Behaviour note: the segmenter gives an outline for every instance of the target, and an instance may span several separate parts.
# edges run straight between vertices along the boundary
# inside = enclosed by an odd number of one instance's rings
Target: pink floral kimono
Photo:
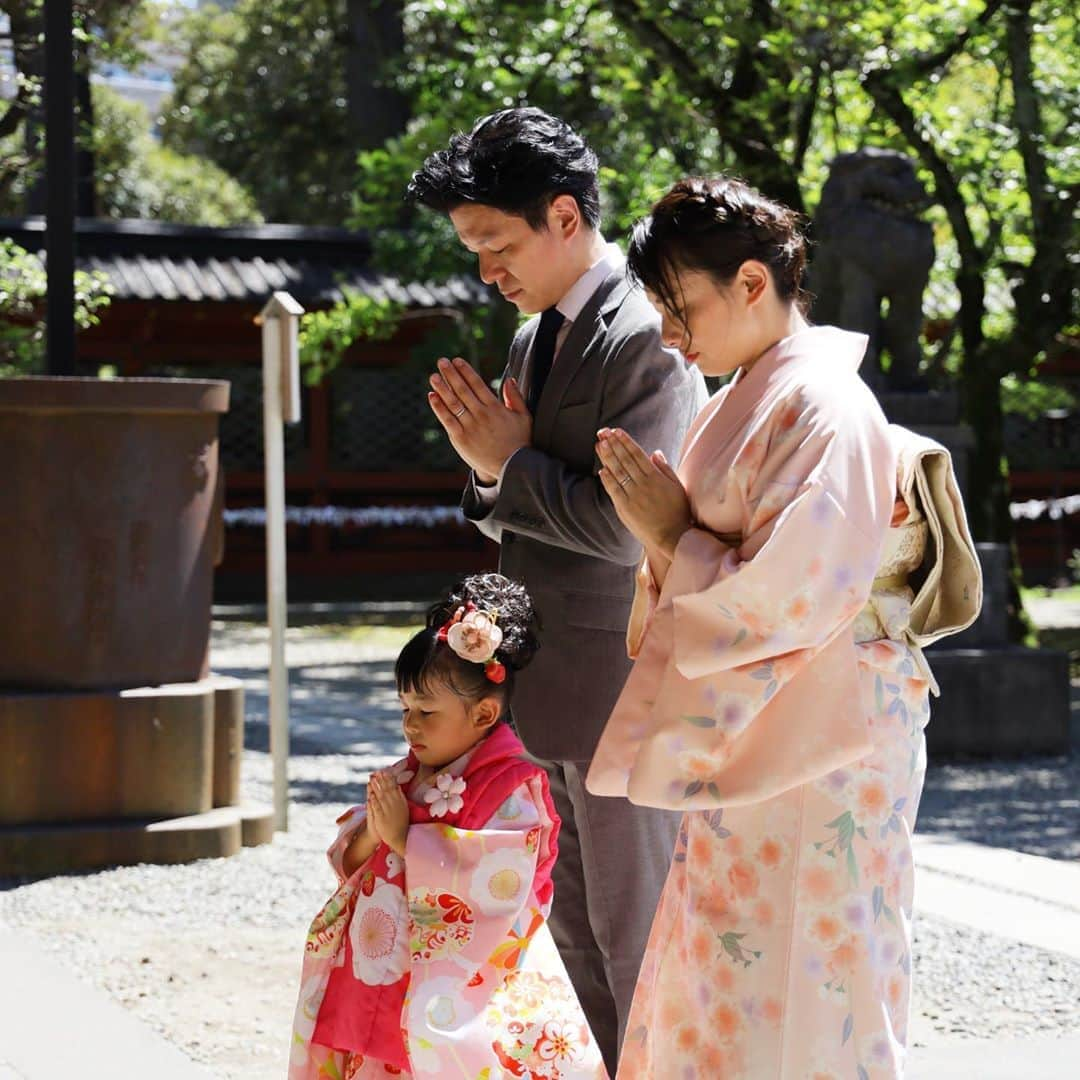
[[[413,754],[393,767],[410,803],[410,824],[404,860],[383,845],[346,880],[341,863],[345,850],[366,819],[363,807],[355,807],[340,819],[341,831],[328,854],[340,884],[315,920],[308,934],[292,1043],[289,1080],[367,1080],[389,1076],[481,1080],[597,1080],[606,1076],[600,1055],[547,927],[558,823],[543,770],[522,758],[524,748],[508,726],[500,725],[483,742],[424,782],[417,779],[418,764]]]
[[[635,665],[601,740],[586,782],[592,792],[686,812],[638,983],[617,1075],[619,1079],[880,1080],[901,1076],[907,1035],[911,953],[912,868],[910,838],[924,776],[930,673],[907,628],[913,594],[906,576],[923,561],[927,525],[917,501],[898,495],[896,438],[857,372],[866,338],[828,327],[807,329],[779,343],[708,402],[686,438],[680,469],[698,525],[683,535],[660,591],[644,564],[628,636]]]

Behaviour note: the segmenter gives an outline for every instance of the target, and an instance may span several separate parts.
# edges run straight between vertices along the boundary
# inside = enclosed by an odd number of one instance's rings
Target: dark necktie
[[[534,339],[532,355],[530,385],[528,405],[531,412],[535,416],[540,398],[552,365],[558,331],[565,320],[564,315],[552,306],[542,313],[538,329]]]

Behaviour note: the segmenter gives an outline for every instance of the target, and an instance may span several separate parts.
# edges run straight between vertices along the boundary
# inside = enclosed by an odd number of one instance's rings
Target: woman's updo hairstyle
[[[425,626],[406,643],[395,664],[395,678],[398,692],[428,692],[441,685],[469,702],[492,696],[500,697],[504,706],[512,695],[515,673],[530,662],[539,647],[540,622],[525,586],[497,573],[470,575],[457,583],[444,598],[429,609]],[[502,640],[494,656],[506,669],[506,679],[498,685],[487,678],[483,664],[470,662],[457,655],[446,642],[438,639],[439,630],[453,618],[458,609],[472,603],[480,612],[497,612],[496,624],[502,633]]]
[[[713,178],[691,177],[679,181],[654,206],[650,214],[633,225],[627,265],[632,278],[655,294],[669,313],[685,323],[676,277],[679,270],[707,272],[720,286],[731,283],[743,262],[753,259],[769,266],[779,298],[804,306],[802,283],[806,260],[806,245],[798,214],[737,179],[721,176]]]

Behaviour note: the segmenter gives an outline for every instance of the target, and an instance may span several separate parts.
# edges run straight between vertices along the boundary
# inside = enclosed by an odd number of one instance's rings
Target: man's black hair
[[[523,218],[536,232],[546,228],[547,211],[553,199],[562,193],[574,197],[588,226],[596,230],[600,222],[596,153],[565,122],[533,106],[502,110],[478,120],[469,134],[455,133],[446,149],[431,154],[410,181],[405,198],[446,214],[465,203],[481,204]]]

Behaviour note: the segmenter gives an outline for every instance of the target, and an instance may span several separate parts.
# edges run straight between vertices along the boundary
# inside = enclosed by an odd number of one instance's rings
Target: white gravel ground
[[[397,646],[392,631],[375,645],[327,639],[322,632],[308,631],[291,646],[294,735],[290,774],[290,829],[268,846],[246,850],[232,859],[208,860],[183,866],[135,866],[27,882],[0,879],[0,920],[30,933],[170,1040],[225,1080],[268,1080],[282,1076],[305,928],[333,884],[324,856],[338,812],[361,798],[368,771],[394,759],[401,751],[390,665]],[[916,914],[914,1031],[919,1039],[983,1039],[1080,1031],[1080,962]],[[948,773],[931,774],[928,820],[936,831],[952,832],[959,821],[965,838],[995,843],[993,801],[1017,800],[1034,783],[1037,800],[1075,797],[1076,763],[1060,758],[1016,770],[1005,766],[950,766]],[[249,691],[243,782],[246,801],[270,803],[270,762],[266,752],[264,648],[257,630],[216,626],[215,669],[243,676]],[[1052,845],[1055,855],[1076,852],[1076,815],[1063,814]],[[1024,827],[1035,837],[1037,816]]]

